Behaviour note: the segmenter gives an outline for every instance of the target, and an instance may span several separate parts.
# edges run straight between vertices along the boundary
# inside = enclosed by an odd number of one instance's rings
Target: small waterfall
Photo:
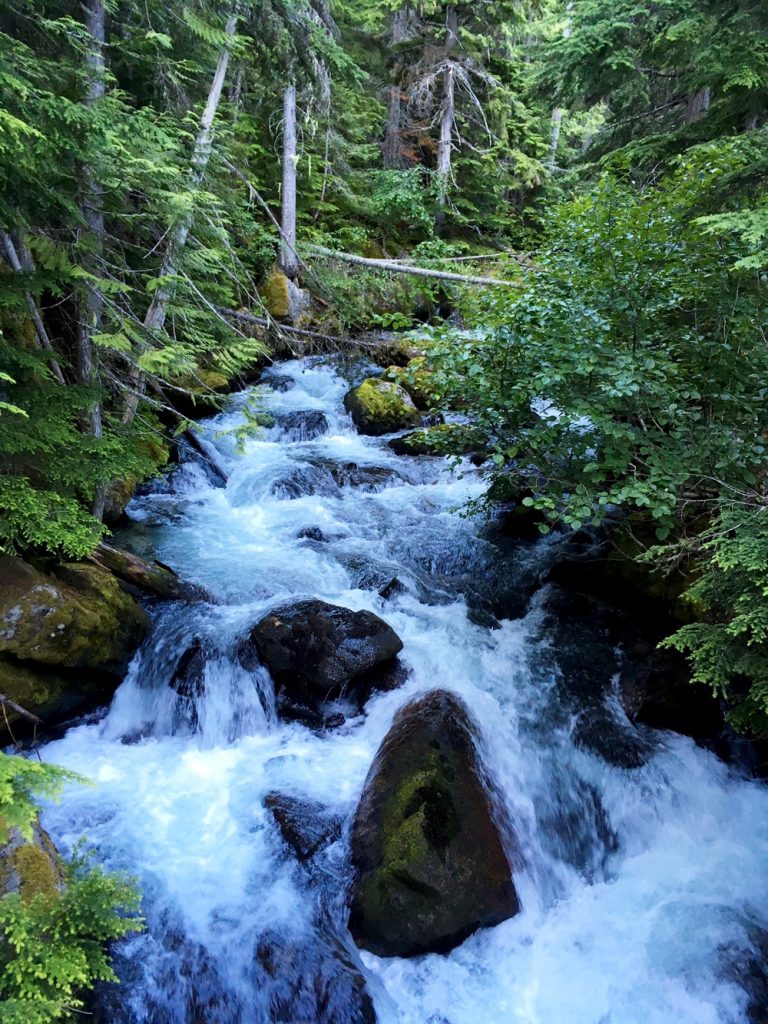
[[[212,480],[192,458],[133,502],[123,542],[164,561],[211,594],[211,604],[166,606],[102,722],[79,725],[45,749],[45,757],[88,775],[97,787],[72,787],[45,814],[46,825],[63,847],[72,847],[84,833],[102,862],[137,875],[144,892],[148,931],[121,944],[116,962],[122,985],[102,988],[96,1018],[114,1024],[492,1024],[741,1024],[748,1020],[748,983],[768,948],[768,794],[683,736],[633,728],[611,695],[621,658],[597,634],[552,629],[540,580],[558,545],[557,538],[500,549],[481,523],[458,512],[484,488],[471,464],[453,474],[444,460],[394,456],[385,440],[359,437],[342,409],[348,382],[332,361],[283,363],[206,426],[204,439],[228,474],[227,484]],[[386,961],[354,949],[345,928],[349,822],[371,761],[399,706],[436,685],[455,690],[468,703],[482,730],[483,756],[517,835],[515,871],[523,912],[498,927],[478,933],[449,955]],[[312,597],[381,614],[403,638],[408,679],[399,689],[374,695],[362,714],[327,732],[279,720],[268,673],[242,667],[237,646],[249,627],[281,600]],[[263,800],[273,792],[319,803],[342,824],[337,838],[305,865],[287,849]],[[256,436],[243,438],[244,404],[255,400],[268,425]]]

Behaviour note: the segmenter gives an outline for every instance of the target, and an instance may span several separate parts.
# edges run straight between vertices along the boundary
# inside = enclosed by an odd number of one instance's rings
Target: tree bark
[[[297,167],[296,98],[296,86],[292,83],[285,87],[283,98],[283,149],[281,230],[282,240],[280,262],[281,270],[292,280],[297,277],[298,266],[295,254],[296,244],[296,189]]]
[[[710,105],[711,92],[709,87],[704,87],[688,97],[685,115],[685,124],[691,124],[701,119],[708,110]]]
[[[404,92],[401,81],[402,73],[402,65],[397,58],[390,74],[393,80],[388,91],[388,114],[382,151],[384,169],[401,169],[407,167],[409,162],[403,152],[402,130],[403,126],[403,104]],[[412,21],[409,3],[405,3],[392,13],[390,21],[390,36],[389,45],[394,48],[412,38]]]
[[[90,166],[83,167],[84,187],[82,210],[87,229],[88,241],[93,251],[86,260],[86,268],[90,274],[85,283],[85,290],[78,320],[78,378],[81,384],[92,388],[98,385],[98,363],[93,344],[93,335],[99,332],[102,326],[104,304],[102,291],[98,283],[99,269],[97,262],[103,250],[104,238],[104,216],[100,187]],[[94,107],[103,99],[106,90],[104,49],[106,41],[105,12],[102,0],[84,0],[83,6],[89,39],[86,61],[87,79],[85,102],[88,107]],[[96,440],[103,436],[102,409],[100,399],[94,399],[89,411],[89,431]],[[106,484],[102,481],[97,484],[91,512],[100,522],[104,515]]]
[[[202,182],[210,157],[214,133],[213,126],[225,80],[238,18],[236,4],[227,21],[225,29],[227,41],[219,57],[193,149],[190,168],[190,182],[193,189],[197,189]],[[175,293],[177,269],[192,225],[191,212],[178,221],[171,229],[159,275],[161,282],[151,302],[144,319],[144,328],[151,333],[161,331],[164,327],[169,305]],[[136,368],[132,374],[122,417],[123,424],[128,425],[133,421],[144,389],[144,375]]]
[[[12,270],[17,273],[22,273],[26,270],[34,272],[34,266],[28,253],[22,247],[22,257],[21,259],[12,238],[8,232],[2,231],[0,233],[8,262]],[[31,293],[27,291],[25,295],[25,301],[34,325],[38,347],[51,353],[55,351],[47,332],[38,307]],[[62,386],[66,382],[58,362],[54,357],[50,362],[51,371]]]
[[[451,174],[453,134],[455,118],[455,80],[453,63],[449,60],[452,49],[458,39],[458,18],[456,6],[450,3],[446,8],[446,33],[444,51],[445,69],[443,75],[443,93],[440,117],[440,128],[437,158],[438,209],[436,219],[438,232],[444,224],[446,203]]]
[[[416,276],[455,281],[471,284],[505,287],[520,287],[517,282],[502,279],[463,275],[454,273],[426,268],[409,266],[395,261],[380,259],[373,259],[336,251],[320,246],[312,245],[307,247],[309,251],[349,263],[373,268],[389,272],[402,273]]]
[[[553,173],[556,163],[556,156],[561,132],[563,113],[563,108],[557,106],[552,113],[550,141],[548,155],[545,166],[550,173]]]

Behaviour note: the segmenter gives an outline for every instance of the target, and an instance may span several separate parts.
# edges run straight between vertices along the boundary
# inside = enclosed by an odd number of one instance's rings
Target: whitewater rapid
[[[65,850],[84,836],[100,863],[138,876],[149,929],[122,944],[116,964],[123,984],[102,994],[102,1018],[113,1024],[310,1024],[313,998],[307,978],[329,978],[326,1021],[357,1021],[334,980],[338,965],[363,975],[380,1024],[736,1024],[747,1021],[747,977],[768,926],[768,792],[687,739],[671,733],[643,734],[654,751],[641,768],[619,768],[574,742],[572,709],[563,701],[557,642],[549,633],[538,578],[556,553],[557,538],[506,552],[503,564],[482,520],[459,514],[484,489],[477,471],[466,462],[454,472],[445,460],[394,456],[384,440],[358,436],[341,404],[350,382],[343,366],[318,360],[284,363],[271,370],[273,383],[237,396],[204,430],[230,475],[222,488],[193,460],[129,506],[133,524],[121,539],[139,553],[159,558],[208,591],[212,601],[156,608],[156,631],[135,659],[106,716],[78,725],[44,749],[44,757],[89,776],[95,787],[69,786],[60,803],[45,810],[45,825]],[[387,960],[357,951],[345,931],[348,827],[374,754],[400,705],[436,685],[459,692],[480,726],[483,758],[502,796],[518,840],[510,851],[523,910],[516,918],[473,936],[449,955]],[[381,615],[402,637],[409,678],[400,689],[376,695],[339,729],[319,733],[278,719],[268,674],[246,672],[233,655],[237,640],[268,608],[288,598],[315,597]],[[342,819],[342,836],[304,869],[286,848],[262,800],[270,791],[318,801]],[[205,690],[191,720],[168,683],[177,659],[196,636],[217,652],[205,669]],[[522,593],[519,615],[493,627],[487,592]],[[251,438],[233,435],[253,401],[278,419]],[[307,441],[286,414],[313,411],[325,415],[326,432]],[[404,588],[386,600],[377,591],[395,577]],[[633,729],[608,697],[608,711],[628,734]],[[298,536],[319,527],[326,541]]]

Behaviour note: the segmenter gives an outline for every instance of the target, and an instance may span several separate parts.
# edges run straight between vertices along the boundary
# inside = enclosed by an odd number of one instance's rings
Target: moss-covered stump
[[[401,386],[393,382],[373,378],[369,378],[345,395],[344,406],[360,433],[373,436],[379,436],[421,425],[422,419],[411,398]]]
[[[349,925],[356,944],[381,956],[408,956],[431,952],[447,952],[480,927],[493,926],[518,913],[519,905],[509,866],[475,750],[473,731],[466,708],[456,696],[437,689],[401,709],[382,744],[367,777],[352,831],[352,861],[358,873],[352,895]]]
[[[59,567],[56,576],[45,575],[18,557],[0,555],[0,651],[29,663],[76,669],[90,669],[121,676],[149,627],[147,615],[136,601],[122,590],[114,576],[104,568],[94,565],[72,563]]]
[[[468,455],[477,450],[479,443],[476,432],[472,428],[458,424],[439,424],[434,426],[413,431],[388,442],[388,446],[398,455],[423,455],[427,456]]]

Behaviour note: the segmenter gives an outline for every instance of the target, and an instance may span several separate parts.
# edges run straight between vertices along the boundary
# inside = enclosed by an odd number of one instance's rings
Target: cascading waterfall
[[[529,597],[558,540],[522,545],[503,560],[479,522],[456,511],[483,489],[471,465],[452,473],[444,460],[394,456],[384,440],[358,437],[341,404],[348,382],[331,361],[297,361],[275,367],[257,393],[275,423],[238,448],[232,431],[244,423],[243,394],[207,426],[206,437],[230,472],[227,487],[217,486],[194,461],[175,471],[171,483],[134,500],[126,544],[163,560],[208,591],[212,602],[161,607],[154,633],[132,665],[105,718],[77,725],[45,749],[45,758],[89,775],[96,787],[69,787],[60,803],[45,810],[45,824],[65,849],[84,834],[104,865],[136,874],[143,889],[148,931],[123,943],[116,962],[123,984],[100,995],[102,1019],[115,1024],[251,1024],[373,1021],[366,987],[380,1024],[732,1024],[748,1020],[750,974],[768,946],[768,793],[683,737],[632,728],[607,694],[603,709],[618,742],[641,743],[650,755],[638,767],[622,768],[574,741],[574,706],[558,661],[563,632],[549,630],[545,590]],[[482,731],[482,755],[516,831],[514,869],[523,912],[497,927],[477,933],[449,955],[385,960],[356,950],[345,928],[349,822],[375,752],[400,705],[437,684],[463,696]],[[401,688],[372,696],[362,714],[327,732],[279,720],[267,672],[244,670],[235,654],[238,638],[276,602],[313,596],[380,615],[402,636],[409,677]],[[272,791],[319,802],[341,821],[341,836],[305,867],[289,854],[262,800]],[[197,638],[210,651],[200,695],[184,696],[168,685],[180,654]],[[491,626],[499,603],[519,616]],[[377,592],[395,577],[402,585],[386,600]],[[609,679],[614,666],[595,665]]]

